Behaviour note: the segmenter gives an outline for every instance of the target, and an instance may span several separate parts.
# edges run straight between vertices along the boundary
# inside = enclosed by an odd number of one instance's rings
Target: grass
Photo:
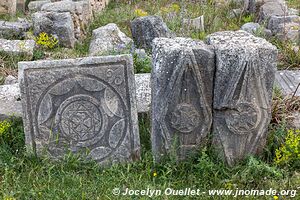
[[[159,164],[153,163],[150,147],[150,131],[149,116],[145,115],[140,115],[140,126],[142,149],[142,159],[134,163],[122,164],[116,164],[109,168],[101,168],[95,163],[82,161],[75,155],[67,155],[60,161],[54,161],[47,158],[37,158],[30,154],[25,152],[16,154],[4,146],[0,146],[0,198],[5,199],[11,198],[16,199],[114,199],[148,199],[148,197],[130,196],[114,196],[111,191],[115,188],[119,188],[123,192],[125,188],[136,189],[159,189],[163,190],[167,188],[182,189],[189,187],[199,189],[206,191],[210,189],[267,189],[271,188],[279,190],[282,189],[296,189],[300,183],[300,175],[295,171],[277,168],[272,162],[268,163],[264,161],[260,158],[250,157],[239,165],[233,168],[228,168],[212,154],[209,148],[201,150],[196,156],[191,158],[186,161],[179,163],[171,159],[166,160]],[[163,195],[155,197],[155,199],[182,199],[182,196],[167,196]],[[16,134],[23,135],[22,129],[17,129]],[[200,199],[212,199],[207,195],[203,195]],[[231,199],[233,198],[224,196],[218,199]],[[270,197],[265,196],[260,199],[270,199]],[[153,177],[154,172],[158,175]],[[19,126],[23,126],[20,122]]]

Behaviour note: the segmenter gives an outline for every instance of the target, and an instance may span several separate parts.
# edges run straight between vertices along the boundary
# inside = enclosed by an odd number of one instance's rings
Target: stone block
[[[136,88],[137,106],[138,112],[141,113],[149,112],[150,111],[151,103],[151,86],[150,81],[151,75],[150,73],[147,73],[143,74],[135,74]]]
[[[133,39],[135,44],[138,48],[151,49],[152,49],[152,43],[153,39],[160,37],[173,37],[174,35],[163,21],[161,17],[157,16],[148,16],[144,17],[140,17],[135,19],[131,22],[131,30]]]
[[[82,155],[83,159],[91,159],[105,165],[117,162],[124,162],[136,160],[140,158],[140,142],[139,137],[134,78],[132,58],[126,54],[122,56],[91,57],[76,59],[49,61],[23,62],[19,63],[19,78],[24,116],[24,121],[26,140],[26,144],[34,150],[39,155],[44,153],[53,158],[60,158],[66,153],[70,152]]]
[[[163,38],[155,38],[153,44],[153,64],[151,84],[152,92],[152,107],[151,111],[152,119],[152,130],[151,134],[152,146],[152,150],[156,161],[160,160],[161,156],[166,155],[175,156],[179,160],[185,159],[200,149],[202,145],[206,144],[207,137],[210,132],[212,121],[212,113],[213,81],[215,66],[215,55],[213,49],[209,46],[200,41],[184,38],[177,38],[173,39]]]
[[[213,107],[214,111],[213,124],[213,145],[219,155],[231,166],[248,156],[260,153],[264,147],[267,136],[268,126],[271,119],[271,114],[272,94],[277,62],[277,48],[264,39],[256,37],[244,31],[225,31],[212,34],[207,37],[207,43],[214,46],[216,54],[216,71],[214,85],[214,98]]]

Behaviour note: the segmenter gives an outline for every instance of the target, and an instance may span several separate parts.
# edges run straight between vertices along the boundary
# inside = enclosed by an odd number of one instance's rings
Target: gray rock
[[[153,43],[153,64],[151,85],[152,91],[152,130],[151,135],[153,155],[158,162],[162,155],[171,154],[180,160],[186,158],[197,150],[206,143],[207,136],[211,129],[212,117],[212,113],[213,81],[215,65],[215,55],[213,49],[209,46],[200,41],[184,38],[177,38],[173,39],[163,38],[156,38]]]
[[[77,1],[65,0],[63,1],[55,2],[46,4],[42,6],[41,10],[47,12],[58,12],[62,13],[66,12],[70,12],[74,24],[74,28],[75,34],[76,39],[83,39],[85,36],[87,32],[87,27],[90,22],[93,18],[93,14],[92,9],[89,3],[90,2],[85,0],[83,1]]]
[[[192,29],[200,31],[205,31],[204,26],[204,17],[203,15],[196,18],[192,19],[183,19],[183,25],[188,28],[191,29]]]
[[[247,13],[251,14],[255,14],[256,13],[257,5],[257,0],[244,0],[244,9]]]
[[[29,31],[29,30],[32,26],[33,25],[26,20],[20,20],[16,22],[0,21],[0,38],[9,39],[19,39],[24,38],[25,34],[25,32]]]
[[[131,28],[132,36],[136,46],[139,48],[150,49],[152,49],[152,43],[153,39],[160,37],[173,37],[174,35],[163,21],[161,17],[157,16],[148,16],[144,17],[141,17],[137,18],[131,22]]]
[[[61,46],[73,48],[76,41],[74,33],[74,27],[71,15],[69,12],[60,13],[52,12],[37,12],[32,15],[33,26],[34,28],[34,34],[37,35],[42,32],[46,32],[45,33],[54,35],[58,39]]]
[[[271,108],[273,85],[275,76],[277,60],[277,48],[264,39],[256,37],[244,31],[239,31],[235,32],[229,31],[213,33],[207,37],[207,43],[214,46],[216,54],[216,71],[214,85],[214,99],[213,106],[214,110],[213,125],[213,145],[218,153],[229,165],[233,165],[247,156],[261,152],[266,141],[268,126],[271,119]]]
[[[252,35],[268,38],[272,37],[272,33],[271,30],[265,28],[261,26],[257,23],[250,22],[245,24],[241,27],[241,30],[243,30],[247,32],[252,34]]]
[[[258,32],[261,27],[260,24],[251,22],[244,24],[241,28],[241,30],[243,30],[249,33],[254,34]]]
[[[3,120],[12,116],[20,117],[22,114],[22,107],[20,99],[20,94],[19,85],[17,84],[13,84],[11,85],[4,85],[0,86],[0,120]]]
[[[0,39],[0,53],[2,50],[2,52],[10,54],[19,55],[25,55],[29,57],[27,58],[31,58],[33,56],[33,52],[35,47],[35,41],[33,40],[12,40]]]
[[[137,74],[135,75],[136,89],[137,105],[137,109],[139,113],[143,113],[148,112],[150,111],[151,101],[151,90],[150,81],[151,75],[150,73],[146,73],[144,74]]]
[[[36,12],[41,11],[42,6],[48,3],[52,3],[51,2],[50,0],[39,0],[37,1],[30,1],[28,5],[28,8],[31,13],[32,13]]]
[[[113,51],[117,52],[121,52],[125,50],[126,49],[130,49],[133,42],[131,38],[127,37],[123,32],[122,33],[116,24],[111,23],[99,28],[94,30],[93,31],[92,39],[90,44],[89,51],[89,55],[93,56],[98,55],[102,55]]]
[[[276,84],[281,90],[284,95],[291,95],[300,96],[300,88],[298,88],[298,86],[300,82],[300,71],[298,70],[279,70],[281,71],[277,71],[275,78],[276,78]]]
[[[96,161],[100,164],[109,164],[117,162],[133,161],[140,158],[140,143],[139,138],[134,78],[132,57],[126,55],[121,56],[93,57],[52,61],[23,62],[19,63],[19,78],[24,116],[24,123],[26,139],[26,144],[40,155],[45,152],[51,157],[56,158],[61,158],[65,153],[69,151],[80,154],[85,159],[92,159]]]
[[[291,15],[287,16],[271,16],[267,25],[267,28],[271,30],[272,32],[272,33],[276,34],[281,31],[282,31],[282,26],[289,23],[296,23],[300,24],[300,16],[294,15]]]
[[[261,23],[267,22],[271,16],[286,16],[288,13],[288,9],[284,2],[273,0],[269,0],[271,1],[267,1],[264,5],[263,4],[260,8],[258,19],[258,22]]]
[[[14,76],[10,75],[6,77],[5,80],[4,85],[11,85],[17,83],[18,83],[17,77],[16,79]]]

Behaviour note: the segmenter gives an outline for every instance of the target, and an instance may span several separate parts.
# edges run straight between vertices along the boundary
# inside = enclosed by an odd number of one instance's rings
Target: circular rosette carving
[[[171,117],[171,126],[177,130],[183,133],[188,133],[192,132],[195,128],[199,126],[200,122],[200,115],[193,105],[185,103],[184,103],[177,105],[174,111],[172,112]]]
[[[253,130],[258,126],[259,120],[259,111],[256,106],[252,103],[243,102],[237,104],[234,110],[230,110],[225,120],[228,127],[234,134],[238,134],[241,135],[246,134]]]
[[[50,154],[56,157],[64,151],[71,151],[75,153],[87,150],[91,153],[89,156],[99,161],[104,160],[116,151],[123,141],[125,137],[128,127],[128,117],[125,116],[125,103],[122,99],[120,94],[107,82],[96,77],[79,75],[76,74],[71,77],[66,77],[48,87],[44,94],[40,98],[36,112],[36,129],[39,133],[37,136],[43,145],[45,143]]]

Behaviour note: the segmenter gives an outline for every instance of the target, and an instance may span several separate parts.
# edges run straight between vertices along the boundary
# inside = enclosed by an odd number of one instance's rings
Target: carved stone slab
[[[300,86],[297,90],[297,88],[300,83],[300,71],[298,70],[294,71],[284,70],[280,70],[282,71],[277,71],[275,78],[276,78],[276,85],[279,86],[282,91],[284,95],[292,95],[295,93],[296,96],[300,96]]]
[[[51,61],[23,62],[19,63],[19,75],[25,126],[26,140],[27,145],[31,146],[38,154],[46,153],[55,158],[60,157],[67,152],[70,152],[82,154],[84,158],[92,159],[102,164],[107,164],[113,162],[131,161],[140,158],[140,144],[139,140],[134,77],[132,59],[130,56],[125,55],[121,56],[97,57]]]
[[[168,39],[166,38],[158,38],[154,40],[153,51],[152,91],[152,149],[156,160],[159,160],[162,155],[169,154],[175,154],[179,160],[186,158],[192,153],[200,148],[205,141],[208,133],[210,132],[212,120],[212,112],[213,80],[215,65],[215,55],[212,49],[201,41],[195,41],[191,39],[183,38]]]
[[[277,49],[264,39],[255,37],[244,31],[230,32],[232,31],[225,31],[212,34],[208,36],[207,42],[214,46],[216,54],[216,72],[214,86],[214,101],[213,106],[214,110],[213,129],[213,143],[218,152],[230,166],[249,155],[258,153],[262,150],[267,134],[267,130],[271,117],[271,112],[272,90],[275,76],[277,59]]]
[[[137,74],[135,75],[136,87],[137,106],[137,109],[139,113],[149,112],[150,111],[151,101],[151,89],[150,82],[151,74],[149,73],[146,73],[142,74]]]

